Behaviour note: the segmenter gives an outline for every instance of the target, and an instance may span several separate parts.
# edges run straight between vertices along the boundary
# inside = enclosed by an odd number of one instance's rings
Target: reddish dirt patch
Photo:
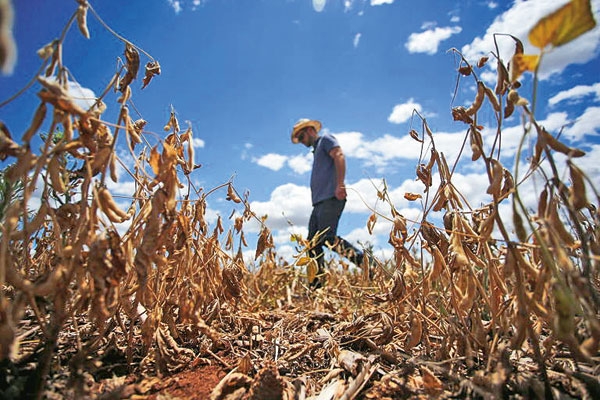
[[[160,384],[160,389],[146,398],[149,400],[155,400],[158,395],[168,395],[176,398],[189,399],[208,399],[211,393],[214,388],[227,373],[219,366],[210,365],[200,367],[196,369],[185,371],[173,376],[166,378],[164,384]]]

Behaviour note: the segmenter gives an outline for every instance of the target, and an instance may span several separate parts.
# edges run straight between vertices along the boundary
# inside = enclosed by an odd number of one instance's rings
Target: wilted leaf
[[[463,66],[459,68],[458,71],[461,75],[468,76],[470,76],[472,72],[472,67],[470,66]]]
[[[516,53],[511,60],[510,67],[510,82],[515,82],[526,71],[535,72],[539,62],[539,55],[518,54]]]
[[[415,201],[418,199],[422,198],[422,195],[414,193],[409,192],[405,192],[404,197],[406,200],[411,201]]]
[[[427,393],[436,393],[442,390],[443,386],[442,381],[438,378],[425,366],[421,366],[420,370],[423,380],[423,384],[424,388]]]
[[[550,44],[556,47],[563,45],[575,39],[584,33],[592,29],[597,25],[591,9],[591,5],[589,0],[572,0],[556,11],[541,19],[531,30],[529,34],[529,39],[532,44],[540,49],[543,49]]]
[[[296,264],[298,266],[303,266],[308,264],[311,260],[311,258],[307,256],[302,256],[297,259]]]
[[[148,62],[145,67],[145,75],[143,79],[143,84],[142,89],[144,89],[150,82],[155,75],[160,75],[161,71],[160,64],[156,61],[151,61],[153,62]]]
[[[409,133],[410,136],[415,140],[421,143],[424,141],[421,138],[420,140],[419,134],[416,130],[412,129],[411,129]]]
[[[487,62],[489,58],[488,56],[484,56],[480,58],[477,64],[478,69],[479,68],[482,68]]]
[[[312,259],[310,259],[307,265],[307,279],[309,283],[314,281],[318,272],[318,265],[316,260]]]

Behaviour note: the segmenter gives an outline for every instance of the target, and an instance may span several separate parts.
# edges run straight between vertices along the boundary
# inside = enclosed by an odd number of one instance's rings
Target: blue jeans
[[[323,246],[326,244],[332,247],[335,252],[345,257],[358,266],[362,263],[363,253],[350,243],[337,235],[337,230],[340,217],[345,206],[346,200],[340,200],[336,198],[330,198],[314,205],[309,222],[308,231],[308,240],[312,240],[318,233],[324,232],[319,239],[309,251],[310,256],[317,259],[320,274],[324,271]]]

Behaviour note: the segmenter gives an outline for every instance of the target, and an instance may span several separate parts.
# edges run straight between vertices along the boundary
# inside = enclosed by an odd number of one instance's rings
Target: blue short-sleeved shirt
[[[311,178],[311,185],[312,203],[314,205],[324,200],[335,197],[335,192],[337,177],[334,161],[329,154],[332,149],[340,146],[337,140],[332,134],[324,134],[318,138],[314,145],[314,157]]]

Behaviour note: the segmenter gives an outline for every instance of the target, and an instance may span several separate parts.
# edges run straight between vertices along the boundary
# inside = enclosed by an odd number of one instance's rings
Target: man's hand
[[[344,186],[337,186],[335,192],[335,197],[339,200],[345,200],[347,196],[347,194],[346,190]]]

